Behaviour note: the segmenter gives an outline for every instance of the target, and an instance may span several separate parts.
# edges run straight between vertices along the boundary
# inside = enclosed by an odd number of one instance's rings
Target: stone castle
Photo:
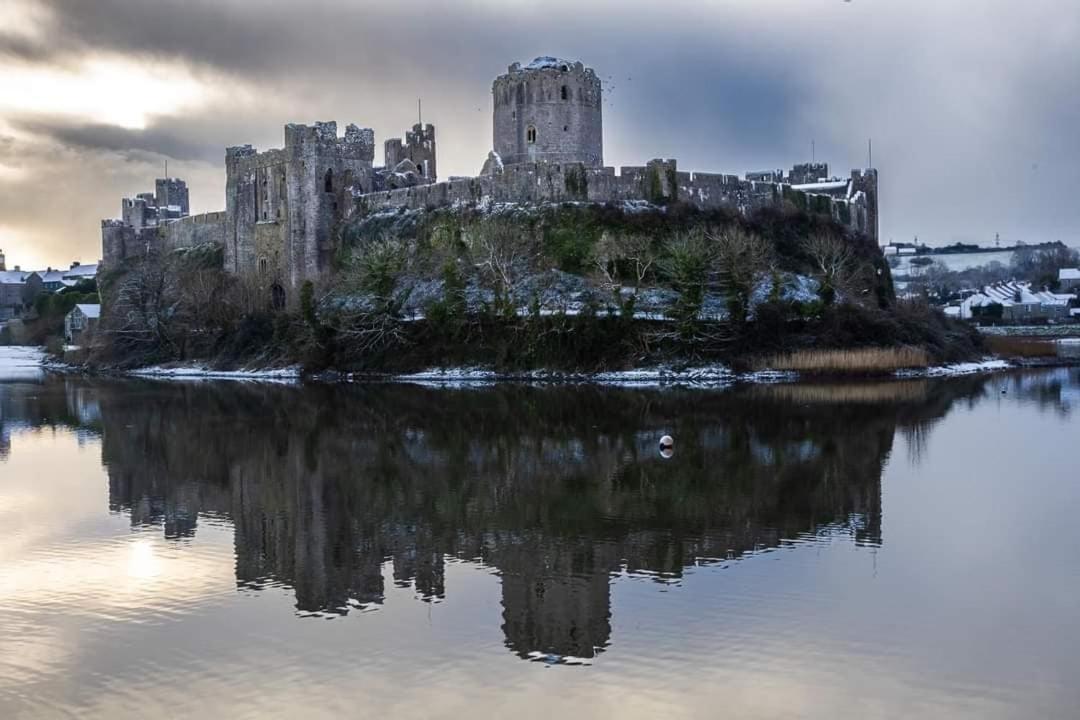
[[[596,203],[648,202],[661,206],[681,201],[702,208],[730,207],[742,212],[787,204],[830,216],[859,233],[878,239],[877,171],[855,170],[846,178],[830,177],[827,163],[798,164],[788,173],[779,170],[733,175],[680,171],[674,159],[655,159],[642,166],[606,167],[603,162],[602,85],[595,72],[581,63],[542,56],[526,66],[516,63],[493,82],[493,145],[478,177],[437,180],[435,126],[416,124],[405,136],[384,142],[384,166],[374,166],[374,130],[348,125],[340,138],[335,122],[285,126],[284,148],[260,152],[249,145],[227,148],[225,211],[189,216],[187,187],[181,179],[158,179],[155,191],[122,201],[122,219],[102,221],[103,259],[107,268],[130,256],[212,242],[223,245],[226,270],[260,277],[280,291],[289,293],[305,281],[327,277],[338,240],[337,226],[358,215],[402,209],[428,209],[458,204],[591,202]]]

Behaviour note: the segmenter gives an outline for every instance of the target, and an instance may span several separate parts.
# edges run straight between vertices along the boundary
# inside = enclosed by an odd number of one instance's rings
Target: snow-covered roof
[[[24,284],[27,277],[32,273],[23,271],[0,271],[0,284]]]
[[[64,278],[80,278],[95,277],[98,270],[98,264],[93,264],[79,265],[62,273]]]
[[[100,317],[100,304],[77,304],[76,307],[85,317],[92,319],[96,319]]]
[[[37,275],[41,278],[44,283],[61,283],[63,279],[63,274],[58,270],[46,270],[44,271],[37,271]]]
[[[1064,268],[1059,270],[1059,280],[1080,280],[1080,268]]]
[[[1069,294],[1058,294],[1043,290],[1033,291],[1028,283],[1011,281],[987,286],[977,293],[964,300],[963,307],[968,310],[973,307],[982,307],[996,304],[1005,307],[1011,307],[1019,305],[1065,306],[1077,296]]]
[[[573,67],[575,63],[567,60],[549,56],[536,57],[532,62],[525,66],[525,69],[530,70],[549,69],[554,68]]]
[[[849,180],[830,180],[813,183],[797,185],[793,185],[791,189],[805,192],[826,191],[847,190]]]

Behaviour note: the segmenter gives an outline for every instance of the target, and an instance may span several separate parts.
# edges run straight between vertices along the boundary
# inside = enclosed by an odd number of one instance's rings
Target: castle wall
[[[387,140],[384,144],[384,163],[386,170],[391,171],[395,169],[398,164],[405,160],[410,160],[417,168],[422,178],[427,182],[435,182],[437,178],[437,166],[435,129],[432,124],[423,125],[415,124],[411,130],[406,133],[404,144],[400,138],[394,138]]]
[[[226,214],[221,211],[190,216],[163,224],[157,228],[157,234],[160,239],[159,249],[166,252],[180,248],[193,247],[211,243],[221,245],[225,245],[225,224]]]
[[[602,92],[600,80],[592,69],[585,68],[580,62],[572,63],[551,58],[543,58],[524,68],[517,62],[493,82],[493,147],[506,165],[530,162],[581,163],[592,169],[603,165],[602,122]],[[530,128],[535,131],[535,138],[530,133]]]
[[[533,163],[506,166],[501,173],[382,192],[358,195],[348,214],[364,214],[386,208],[425,209],[465,203],[517,203],[576,202],[612,203],[645,201],[660,204],[682,201],[703,209],[729,208],[746,214],[765,207],[781,207],[788,201],[810,212],[828,215],[851,229],[877,239],[876,172],[854,173],[852,182],[844,185],[844,191],[836,196],[792,190],[791,185],[740,179],[733,175],[679,172],[675,160],[653,160],[645,166],[622,167],[617,175],[614,168],[589,168],[579,164],[566,165]]]
[[[352,192],[371,191],[374,136],[371,130],[348,125],[344,138],[338,138],[336,122],[285,126],[285,148],[259,153],[250,146],[228,148],[226,155],[226,198],[225,265],[228,270],[238,273],[268,273],[279,267],[280,280],[294,287],[309,279],[316,279],[329,271],[336,242],[333,231],[351,202]]]

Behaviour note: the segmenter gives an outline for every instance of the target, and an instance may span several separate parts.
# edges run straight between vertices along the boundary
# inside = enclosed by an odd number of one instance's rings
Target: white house
[[[1080,268],[1064,268],[1059,270],[1059,277],[1060,289],[1063,291],[1075,291],[1080,290]]]
[[[65,316],[65,338],[69,344],[79,344],[95,331],[100,317],[100,304],[78,304]]]
[[[1010,281],[986,286],[979,292],[965,299],[960,306],[960,317],[970,319],[988,315],[1005,321],[1016,322],[1066,319],[1070,317],[1070,303],[1077,295],[1054,293],[1044,290],[1032,290],[1029,282]],[[995,314],[997,305],[1001,308],[1000,315]]]

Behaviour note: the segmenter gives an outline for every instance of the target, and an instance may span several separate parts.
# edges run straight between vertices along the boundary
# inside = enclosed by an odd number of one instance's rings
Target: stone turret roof
[[[576,61],[571,61],[550,56],[542,56],[537,58],[523,68],[527,70],[552,69],[566,67],[573,67]]]

